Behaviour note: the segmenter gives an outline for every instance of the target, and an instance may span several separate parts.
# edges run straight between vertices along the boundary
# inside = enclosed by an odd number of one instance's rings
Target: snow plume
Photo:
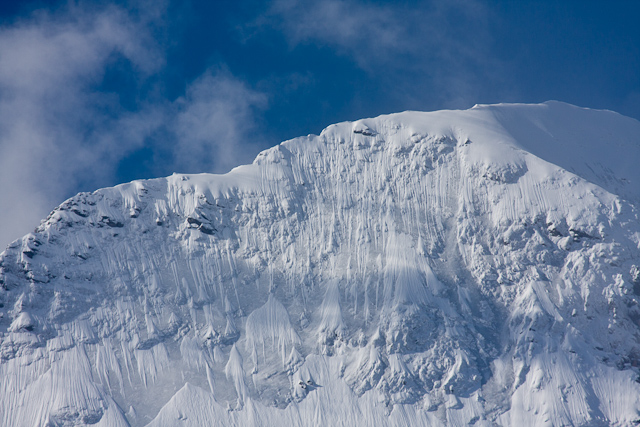
[[[119,165],[141,150],[154,152],[154,165],[149,168],[149,175],[167,174],[174,171],[207,172],[225,171],[242,160],[247,161],[233,148],[251,127],[253,105],[264,105],[264,98],[224,71],[210,70],[187,87],[185,95],[175,100],[159,99],[131,99],[110,89],[110,81],[125,76],[132,80],[133,94],[141,85],[150,83],[163,68],[165,57],[164,49],[155,39],[160,14],[145,14],[143,10],[129,10],[114,6],[98,9],[72,4],[54,13],[40,11],[0,29],[0,252],[12,240],[28,232],[57,204],[80,189],[87,190],[106,185],[113,185]],[[204,136],[211,133],[218,128],[219,139],[214,141]]]
[[[274,0],[267,12],[255,21],[254,25],[259,28],[274,27],[285,34],[293,47],[302,44],[313,43],[323,47],[330,47],[350,58],[365,71],[374,75],[387,75],[397,96],[405,101],[416,96],[415,81],[437,82],[442,92],[432,95],[438,97],[439,104],[454,107],[468,106],[481,95],[476,88],[485,86],[476,83],[487,80],[488,75],[497,72],[504,65],[489,59],[490,23],[493,18],[487,8],[478,0],[432,1],[398,5],[379,4],[362,1],[322,0],[310,4],[296,0]],[[400,85],[401,81],[411,81],[411,87]],[[407,80],[407,73],[413,77]]]

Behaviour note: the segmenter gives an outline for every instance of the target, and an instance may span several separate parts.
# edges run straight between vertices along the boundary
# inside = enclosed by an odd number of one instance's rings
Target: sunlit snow
[[[464,111],[407,112],[330,126],[321,133],[288,141],[261,153],[251,165],[241,166],[224,175],[180,175],[135,182],[75,196],[57,207],[34,232],[13,243],[0,256],[0,425],[194,426],[209,425],[439,425],[458,426],[629,425],[640,418],[640,166],[640,123],[612,112],[584,109],[556,102],[533,105],[480,105]]]

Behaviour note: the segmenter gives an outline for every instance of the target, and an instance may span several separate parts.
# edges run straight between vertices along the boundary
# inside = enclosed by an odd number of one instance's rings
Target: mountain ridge
[[[333,125],[316,135],[293,139],[260,153],[251,165],[241,166],[224,175],[174,175],[167,178],[138,181],[75,196],[57,207],[36,231],[11,244],[0,256],[0,358],[1,388],[9,398],[0,400],[0,420],[25,425],[171,425],[178,421],[193,426],[213,417],[223,424],[289,424],[348,423],[362,418],[370,424],[479,425],[625,425],[640,418],[638,321],[640,317],[640,230],[638,216],[640,123],[611,112],[582,109],[555,101],[537,105],[509,104],[427,113],[407,112]]]

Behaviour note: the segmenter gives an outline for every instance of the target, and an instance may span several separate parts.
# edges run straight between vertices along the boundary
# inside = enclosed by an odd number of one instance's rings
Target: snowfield
[[[476,106],[466,111],[407,112],[329,126],[321,134],[294,139],[260,153],[252,165],[241,166],[224,175],[199,174],[138,181],[75,196],[59,205],[34,232],[11,244],[0,256],[0,426],[26,426],[376,425],[474,426],[629,426],[640,420],[640,122],[609,111],[589,110],[554,101],[536,105],[510,104]]]

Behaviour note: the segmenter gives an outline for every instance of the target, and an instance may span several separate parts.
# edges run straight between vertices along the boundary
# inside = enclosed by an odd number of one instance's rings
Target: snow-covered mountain
[[[131,183],[78,195],[63,203],[32,233],[10,245],[0,256],[0,424],[4,426],[79,425],[123,426],[278,425],[474,425],[478,426],[629,425],[640,420],[640,122],[609,111],[588,110],[557,102],[534,105],[482,105],[465,111],[409,112],[329,126],[321,134],[294,139],[261,153],[252,165],[241,166],[224,175],[180,175]]]

